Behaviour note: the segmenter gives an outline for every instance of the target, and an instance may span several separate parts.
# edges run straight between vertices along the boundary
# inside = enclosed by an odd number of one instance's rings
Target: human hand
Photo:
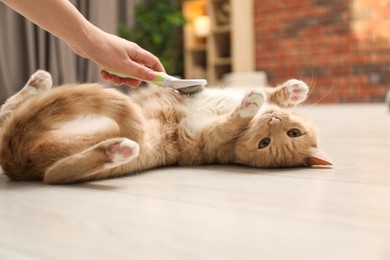
[[[115,70],[128,73],[142,80],[154,80],[157,76],[156,71],[164,71],[164,67],[156,56],[145,50],[136,44],[101,30],[88,21],[70,2],[65,0],[49,1],[44,0],[26,1],[0,0],[10,7],[41,27],[59,38],[65,42],[78,54],[93,61],[104,68],[105,67]],[[102,79],[110,80],[116,85],[124,84],[135,87],[139,85],[139,80],[121,78],[110,74],[106,72],[101,72]]]
[[[85,44],[69,45],[75,52],[81,56],[92,60],[103,67],[106,67],[115,70],[126,72],[141,80],[152,80],[156,78],[158,74],[154,71],[161,71],[165,72],[165,70],[158,58],[149,52],[143,49],[135,43],[126,40],[114,35],[98,30],[92,40],[89,44]],[[137,87],[141,81],[136,79],[128,78],[122,78],[111,74],[104,70],[100,72],[101,77],[106,80],[111,80],[113,84],[117,86],[122,85],[127,85],[131,87]]]

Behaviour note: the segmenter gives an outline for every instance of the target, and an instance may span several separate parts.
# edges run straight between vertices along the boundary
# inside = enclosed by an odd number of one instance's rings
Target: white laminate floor
[[[298,110],[317,123],[323,147],[335,164],[334,169],[311,169],[307,168],[266,170],[246,168],[237,166],[209,166],[193,168],[167,168],[149,171],[136,176],[68,186],[47,186],[40,183],[9,182],[4,175],[0,175],[0,259],[171,259],[224,259],[251,260],[283,259],[390,260],[390,114],[384,105],[372,105],[327,105],[305,106]]]

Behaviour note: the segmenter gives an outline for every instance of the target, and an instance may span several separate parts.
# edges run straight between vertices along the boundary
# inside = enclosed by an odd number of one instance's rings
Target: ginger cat
[[[139,89],[126,95],[114,89],[108,89],[95,84],[67,85],[51,89],[52,81],[49,72],[40,70],[33,74],[23,89],[5,102],[0,111],[0,163],[4,172],[11,180],[41,180],[50,184],[62,184],[102,179],[127,175],[147,169],[172,165],[184,166],[208,164],[240,164],[255,167],[288,167],[322,165],[332,165],[326,159],[319,156],[316,130],[313,124],[306,119],[285,109],[298,105],[306,99],[308,92],[308,86],[300,80],[290,80],[275,88],[257,88],[246,92],[228,89],[206,89],[196,95],[190,96],[181,95],[171,89],[153,88]]]

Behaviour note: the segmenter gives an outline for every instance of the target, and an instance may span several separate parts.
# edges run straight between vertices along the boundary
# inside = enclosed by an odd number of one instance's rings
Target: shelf
[[[220,0],[218,1],[211,1],[209,5],[209,14],[212,19],[211,22],[213,28],[216,28],[222,26],[228,26],[231,22],[231,5],[230,0]]]
[[[228,23],[227,25],[223,25],[217,26],[212,29],[212,33],[230,33],[231,31],[231,27]]]
[[[231,57],[225,57],[223,58],[217,58],[212,61],[212,64],[216,66],[232,65],[232,61]]]
[[[185,78],[206,78],[211,85],[218,84],[229,73],[250,71],[254,71],[254,49],[252,35],[253,23],[252,18],[253,8],[252,1],[232,0],[183,0],[183,12],[188,22],[184,27],[184,42]],[[196,36],[195,31],[194,22],[197,17],[208,15],[210,19],[210,28],[209,33],[206,38],[200,38]]]
[[[200,52],[207,51],[207,46],[205,45],[198,45],[200,46],[195,46],[187,48],[186,51],[196,52]]]

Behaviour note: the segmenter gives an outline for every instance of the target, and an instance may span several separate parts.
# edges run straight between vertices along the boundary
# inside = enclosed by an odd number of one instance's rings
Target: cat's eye
[[[287,132],[287,134],[288,136],[292,138],[300,137],[302,134],[300,130],[295,128],[291,129]]]
[[[258,148],[261,149],[265,148],[266,147],[271,143],[271,139],[267,137],[262,139],[261,139],[258,145]]]

